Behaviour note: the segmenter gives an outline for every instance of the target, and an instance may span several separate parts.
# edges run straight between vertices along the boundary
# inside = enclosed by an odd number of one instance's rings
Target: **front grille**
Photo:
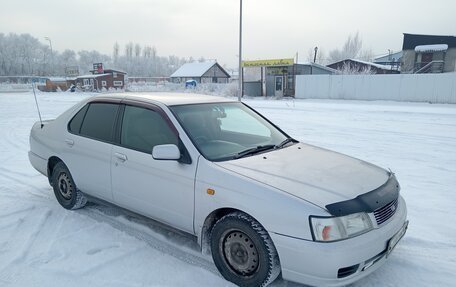
[[[385,222],[392,217],[395,213],[397,209],[398,205],[398,199],[395,199],[395,200],[378,209],[374,211],[374,214],[377,224],[380,225]]]
[[[343,278],[349,276],[353,274],[358,270],[359,264],[351,266],[342,268],[341,267],[338,271],[338,278]]]

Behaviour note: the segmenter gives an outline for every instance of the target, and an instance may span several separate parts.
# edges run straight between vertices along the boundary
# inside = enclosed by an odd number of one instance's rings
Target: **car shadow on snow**
[[[140,240],[144,242],[151,247],[162,252],[192,265],[197,266],[211,272],[216,275],[221,276],[214,264],[210,255],[203,255],[197,242],[197,237],[146,217],[120,207],[114,206],[108,203],[96,200],[96,202],[88,202],[84,209],[76,211],[82,214],[86,215],[96,221],[107,224],[116,229]],[[269,286],[282,287],[303,287],[304,285],[287,281],[279,278]]]

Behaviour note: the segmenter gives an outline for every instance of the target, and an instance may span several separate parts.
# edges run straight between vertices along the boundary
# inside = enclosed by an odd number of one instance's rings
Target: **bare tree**
[[[307,52],[307,58],[306,58],[308,62],[313,62],[314,54],[314,48],[309,48]]]
[[[155,61],[155,59],[157,56],[157,51],[155,47],[153,45],[152,50],[152,57]]]
[[[341,49],[337,49],[333,50],[329,53],[329,61],[332,62],[336,62],[347,59],[355,59],[359,57],[362,49],[362,40],[359,35],[359,32],[355,32],[357,33],[353,35],[349,35],[348,38]]]
[[[365,49],[367,50],[363,50],[360,52],[359,59],[366,61],[370,61],[369,62],[373,61],[374,57],[374,54],[372,50],[370,49]]]
[[[325,50],[323,48],[319,48],[317,55],[317,57],[316,62],[321,65],[325,65],[326,63],[326,59]]]
[[[132,42],[128,42],[130,43],[126,44],[125,49],[125,56],[130,59],[133,57],[133,48],[134,46]]]
[[[326,64],[325,63],[326,58],[325,57],[325,53],[324,49],[320,48],[318,48],[317,51],[316,60],[315,58],[315,63],[322,65]],[[309,48],[307,52],[307,61],[310,62],[314,62],[315,52],[315,48]]]
[[[153,49],[149,46],[145,46],[143,49],[143,57],[147,59],[150,58],[151,58],[152,50]]]
[[[115,42],[114,46],[113,47],[113,57],[114,63],[117,63],[119,58],[119,53],[120,47],[118,43],[119,42]]]
[[[134,53],[136,58],[139,58],[141,54],[141,47],[137,42],[134,47]]]

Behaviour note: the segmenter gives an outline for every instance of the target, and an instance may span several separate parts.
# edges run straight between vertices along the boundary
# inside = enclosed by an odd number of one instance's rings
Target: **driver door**
[[[152,150],[154,146],[164,144],[178,144],[178,136],[177,132],[163,111],[157,107],[145,107],[125,104],[119,137],[120,145],[114,145],[112,151],[112,186],[114,201],[119,205],[139,213],[171,225],[182,230],[193,233],[194,183],[194,179],[196,168],[196,163],[186,164],[173,160],[155,160],[152,156]]]

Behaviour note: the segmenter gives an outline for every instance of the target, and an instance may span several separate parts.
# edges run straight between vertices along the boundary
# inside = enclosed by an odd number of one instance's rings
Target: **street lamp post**
[[[239,34],[239,69],[238,67],[239,80],[238,78],[239,84],[238,101],[241,101],[241,99],[243,92],[243,79],[242,60],[242,0],[240,0],[240,15]]]
[[[53,51],[52,46],[52,42],[50,38],[48,37],[44,37],[44,39],[48,41],[50,46],[51,55],[52,57]]]

